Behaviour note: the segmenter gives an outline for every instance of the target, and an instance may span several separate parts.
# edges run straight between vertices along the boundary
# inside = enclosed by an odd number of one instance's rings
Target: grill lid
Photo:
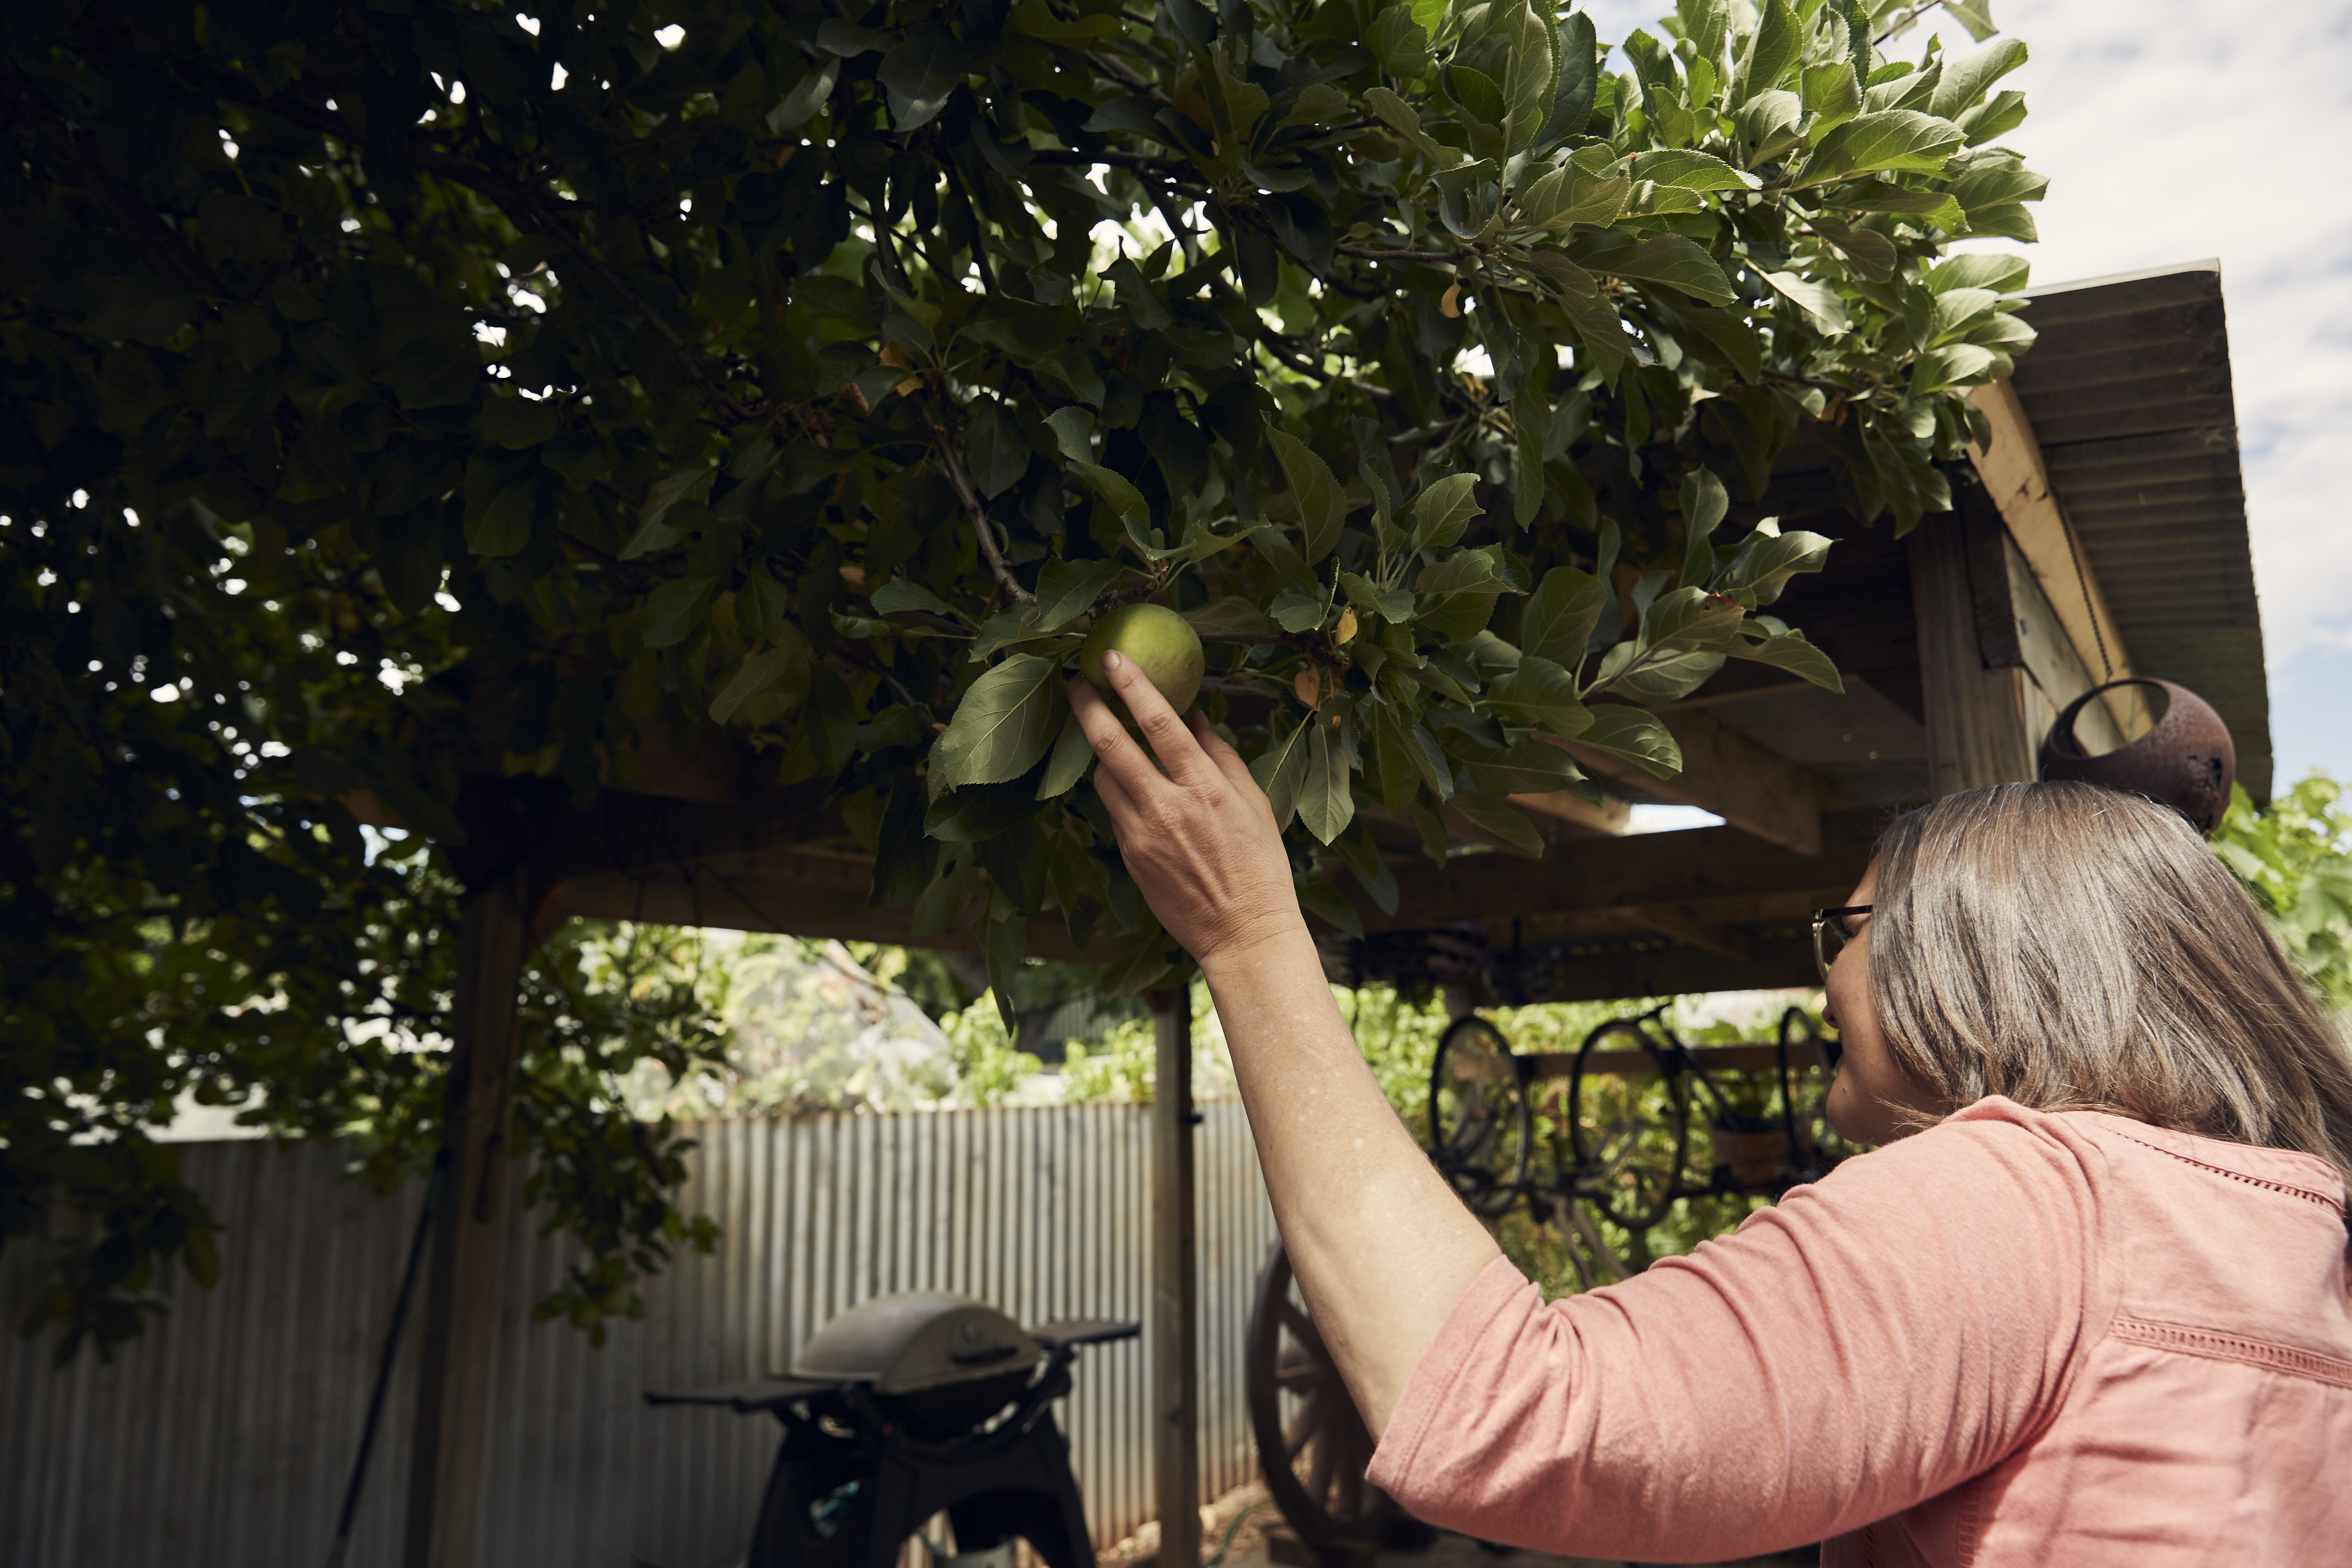
[[[1037,1341],[1000,1310],[967,1298],[935,1292],[909,1292],[872,1299],[836,1316],[808,1341],[789,1370],[793,1376],[831,1383],[869,1382],[878,1394],[897,1394],[1027,1371],[1045,1357]]]

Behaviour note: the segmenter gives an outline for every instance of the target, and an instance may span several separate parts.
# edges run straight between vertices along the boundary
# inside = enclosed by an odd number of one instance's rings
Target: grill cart
[[[648,1404],[708,1405],[773,1415],[785,1428],[745,1568],[891,1568],[904,1542],[941,1510],[949,1513],[960,1554],[977,1553],[1025,1538],[1050,1568],[1092,1568],[1093,1552],[1067,1447],[1049,1406],[1071,1390],[1070,1368],[1081,1345],[1135,1338],[1138,1323],[1079,1319],[1024,1329],[998,1310],[959,1296],[918,1291],[874,1299],[842,1313],[813,1336],[785,1372],[730,1385],[682,1394],[647,1393]]]

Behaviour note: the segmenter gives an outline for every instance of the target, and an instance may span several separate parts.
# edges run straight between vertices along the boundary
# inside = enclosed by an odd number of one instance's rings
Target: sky
[[[2053,184],[2035,213],[2042,242],[2025,249],[2040,286],[2218,257],[2221,264],[2250,528],[2269,670],[2277,783],[2284,786],[2315,766],[2352,782],[2352,527],[2336,492],[2352,472],[2352,185],[2343,169],[2352,147],[2352,6],[2342,0],[2272,0],[2244,8],[2196,0],[1991,0],[1995,21],[2030,47],[2031,59],[2001,85],[2025,92],[2031,118],[2001,139]],[[1602,39],[1617,40],[1671,8],[1658,0],[1597,0],[1586,6]],[[1947,53],[1979,47],[1955,23],[1940,23]],[[1915,28],[1889,52],[1916,58],[1926,34]]]

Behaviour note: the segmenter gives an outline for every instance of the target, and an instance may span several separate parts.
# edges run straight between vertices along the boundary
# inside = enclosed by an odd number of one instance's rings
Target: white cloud
[[[2334,166],[2352,142],[2352,10],[2338,0],[2274,0],[2245,10],[2191,0],[1995,0],[1995,16],[2032,55],[2006,83],[2025,92],[2032,117],[2003,140],[2053,182],[2035,214],[2042,242],[2030,249],[2036,282],[2048,284],[2219,256],[2222,267],[2250,530],[2272,668],[2352,647],[2352,528],[2342,523],[2343,454],[2352,450],[2352,201]],[[1667,7],[1607,0],[1588,8],[1603,39],[1619,39]],[[1949,52],[1978,47],[1948,18],[1937,24]],[[2352,691],[2339,697],[2341,728],[2352,729]],[[1925,38],[1915,31],[1894,48],[1914,56]],[[2282,778],[2302,763],[2281,754]],[[2296,714],[2294,731],[2307,731],[2312,715]]]
[[[2251,530],[2269,656],[2274,666],[2313,643],[2352,643],[2352,531],[2337,526],[2334,455],[2352,427],[2352,202],[2318,164],[2352,141],[2352,12],[2325,0],[2273,0],[2239,24],[2224,9],[2177,0],[2006,0],[1996,16],[2033,54],[2011,80],[2027,95],[2032,118],[2006,139],[2053,183],[2035,216],[2043,239],[2032,251],[2035,280],[2047,283],[2218,256],[2221,261]],[[1974,47],[1948,24],[1946,48]]]

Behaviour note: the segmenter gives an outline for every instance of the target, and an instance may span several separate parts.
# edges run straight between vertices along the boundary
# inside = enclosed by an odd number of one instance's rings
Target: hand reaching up
[[[1105,657],[1105,673],[1151,747],[1150,755],[1131,738],[1103,697],[1083,680],[1071,682],[1072,708],[1099,761],[1095,783],[1114,824],[1126,866],[1164,928],[1206,968],[1213,955],[1240,952],[1265,939],[1300,931],[1303,924],[1287,860],[1269,803],[1238,754],[1197,713],[1190,729],[1131,660],[1115,652]]]

